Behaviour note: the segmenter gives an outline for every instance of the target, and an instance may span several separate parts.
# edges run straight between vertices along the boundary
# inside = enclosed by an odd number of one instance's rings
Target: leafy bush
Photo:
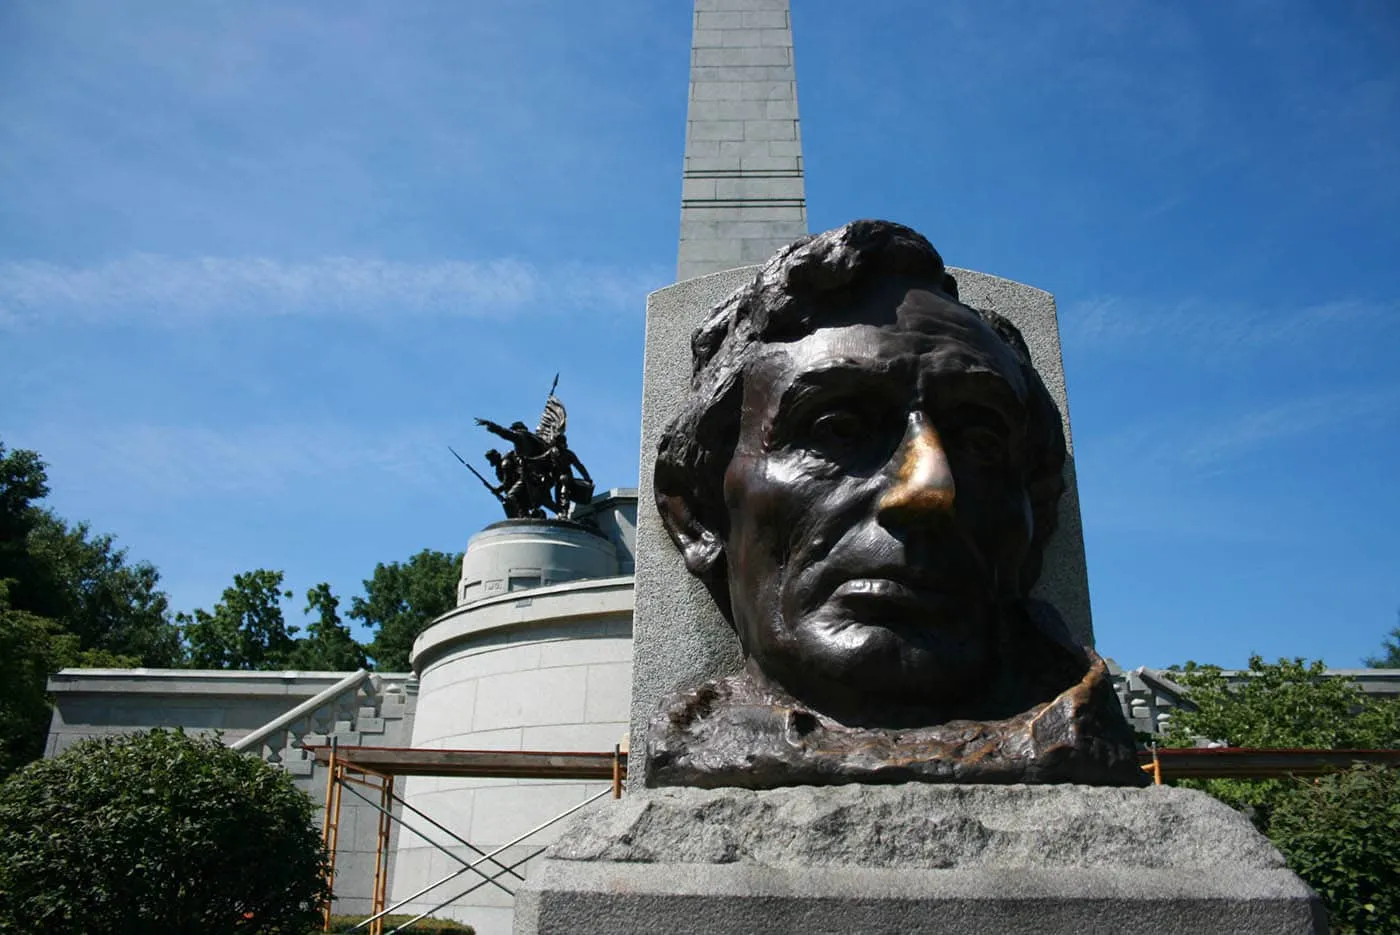
[[[1312,782],[1295,781],[1293,787],[1275,801],[1269,823],[1269,836],[1286,856],[1290,866],[1319,892],[1328,909],[1333,931],[1364,933],[1400,933],[1400,771],[1371,764],[1359,764],[1347,773],[1324,776]]]
[[[474,929],[470,926],[452,920],[429,917],[417,922],[406,931],[417,935],[474,935]],[[348,933],[354,931],[356,925],[365,920],[368,916],[332,916],[329,931],[333,933]],[[413,918],[413,915],[390,915],[385,918],[384,932],[389,932],[399,925]],[[323,930],[318,926],[307,935],[317,935]],[[358,930],[364,933],[368,928]]]
[[[148,733],[82,742],[56,758],[32,763],[0,784],[0,927],[0,932],[102,935],[262,933],[303,933],[317,924],[326,891],[326,854],[318,831],[312,825],[314,806],[285,773],[254,757],[228,749],[217,740],[157,729]]]
[[[1311,780],[1293,778],[1250,780],[1240,779],[1184,780],[1174,784],[1203,790],[1247,814],[1284,854],[1291,868],[1322,896],[1334,932],[1400,933],[1400,771],[1358,763],[1351,771]],[[1198,737],[1224,741],[1232,746],[1337,749],[1395,748],[1400,745],[1400,700],[1367,696],[1350,680],[1324,677],[1324,663],[1283,659],[1271,664],[1253,656],[1246,677],[1228,680],[1218,667],[1190,664],[1172,677],[1190,689],[1195,710],[1174,712],[1166,739],[1170,746],[1191,746]]]
[[[1393,699],[1381,699],[1362,692],[1351,679],[1325,677],[1326,666],[1321,660],[1281,659],[1271,664],[1253,655],[1243,676],[1228,679],[1219,667],[1189,663],[1171,676],[1189,690],[1194,709],[1173,712],[1168,731],[1168,743],[1173,746],[1192,746],[1197,737],[1223,741],[1233,746],[1264,748],[1384,748],[1400,742],[1400,705]]]

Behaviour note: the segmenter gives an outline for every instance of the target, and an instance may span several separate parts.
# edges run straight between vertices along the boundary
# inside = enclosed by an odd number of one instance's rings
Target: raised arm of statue
[[[476,424],[485,428],[490,432],[504,439],[513,443],[518,441],[517,434],[511,430],[488,419],[476,418],[474,420]]]

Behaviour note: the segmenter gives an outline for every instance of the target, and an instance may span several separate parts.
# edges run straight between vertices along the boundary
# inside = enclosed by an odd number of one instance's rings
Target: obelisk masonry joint
[[[696,0],[695,5],[677,281],[764,261],[779,248],[807,233],[807,223],[789,0]]]

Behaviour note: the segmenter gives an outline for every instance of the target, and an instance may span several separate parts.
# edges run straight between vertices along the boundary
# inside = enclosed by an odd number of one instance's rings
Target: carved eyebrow
[[[867,384],[861,389],[869,389],[868,381],[873,380],[892,388],[896,387],[907,378],[915,363],[914,359],[904,360],[897,358],[886,360],[843,358],[829,361],[797,375],[783,392],[776,411],[776,418],[780,419],[792,408],[814,394],[838,387],[844,382],[857,379]]]
[[[1008,428],[1014,429],[1024,425],[1029,414],[1026,402],[1020,398],[1015,386],[1002,375],[988,370],[934,372],[924,375],[920,382],[921,395],[932,400],[937,408],[958,409],[974,408],[994,414],[1007,423]]]

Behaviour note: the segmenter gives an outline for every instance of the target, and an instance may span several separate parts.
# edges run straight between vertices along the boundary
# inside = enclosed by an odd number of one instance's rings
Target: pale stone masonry
[[[690,89],[677,278],[681,280],[764,261],[781,246],[807,233],[807,225],[789,0],[695,0]]]

